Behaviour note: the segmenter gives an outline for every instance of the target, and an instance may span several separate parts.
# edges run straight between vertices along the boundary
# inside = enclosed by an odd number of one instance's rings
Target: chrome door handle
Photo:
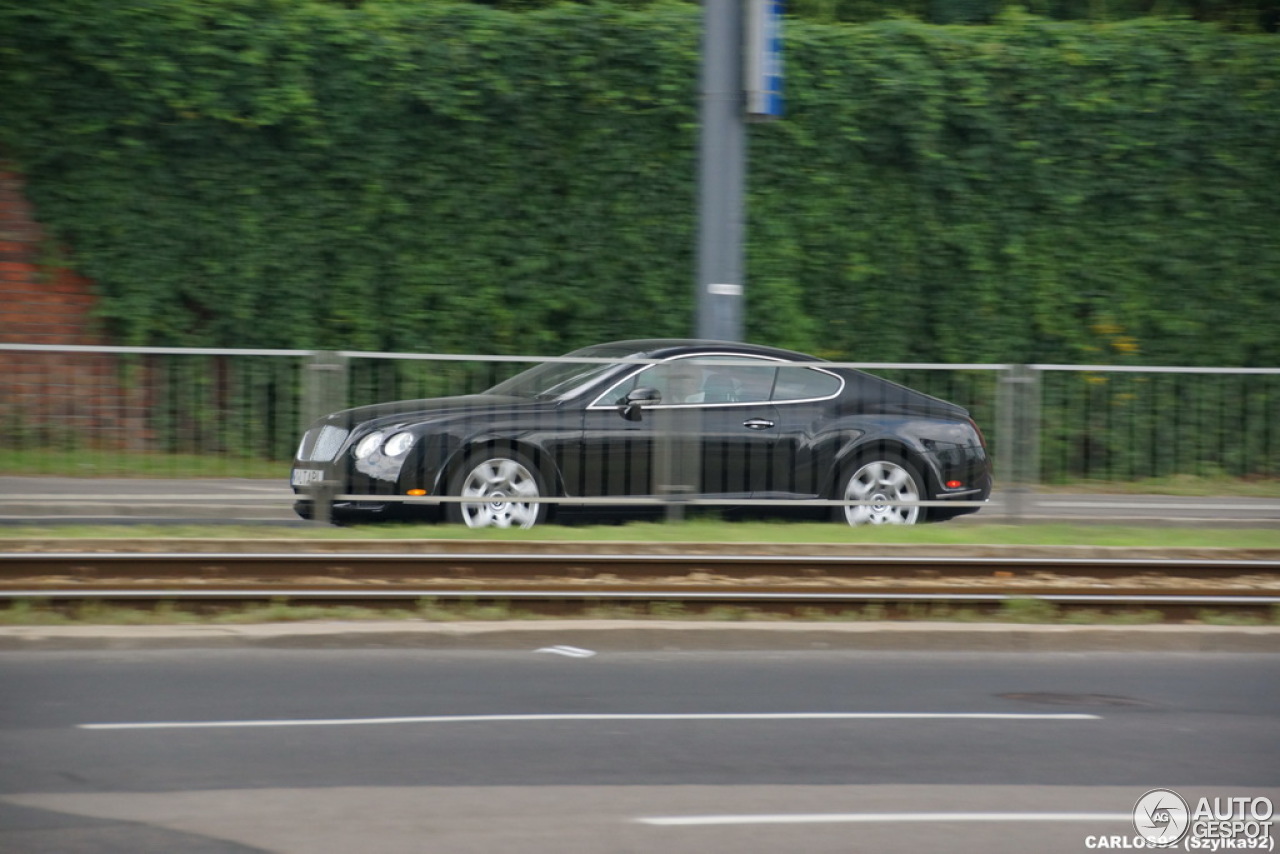
[[[766,419],[758,418],[752,418],[744,422],[743,426],[749,429],[756,430],[762,430],[771,428],[775,426],[774,422]]]

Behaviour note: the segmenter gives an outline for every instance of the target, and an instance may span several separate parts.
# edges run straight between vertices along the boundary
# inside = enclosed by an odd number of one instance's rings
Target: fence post
[[[654,455],[653,461],[654,493],[665,501],[665,518],[668,523],[680,522],[685,519],[685,510],[688,499],[700,491],[701,453],[700,443],[694,438],[701,434],[701,412],[696,409],[659,409],[652,410],[655,428]]]
[[[348,358],[339,353],[328,351],[315,351],[305,363],[301,393],[300,412],[303,417],[304,428],[323,416],[347,407],[348,385]],[[311,485],[307,490],[312,502],[312,522],[326,526],[331,522],[333,499],[336,493],[337,482],[327,480]]]
[[[1019,520],[1027,511],[1031,493],[1039,480],[1040,373],[1036,368],[1026,365],[1011,365],[1000,377],[998,388],[998,434],[996,477],[1005,499],[1005,512],[1013,520]]]
[[[304,426],[327,414],[347,407],[348,358],[339,353],[328,351],[314,351],[304,365],[300,411]]]

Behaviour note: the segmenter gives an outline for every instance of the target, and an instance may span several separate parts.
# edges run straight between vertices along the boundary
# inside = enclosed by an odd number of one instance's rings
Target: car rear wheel
[[[847,505],[840,508],[840,515],[849,525],[878,524],[914,524],[923,521],[924,511],[921,507],[895,503],[920,501],[922,496],[922,480],[911,464],[904,460],[871,458],[858,461],[844,480],[840,496],[843,500],[869,502],[865,504]]]
[[[453,482],[450,494],[462,498],[463,502],[450,502],[447,506],[447,516],[451,522],[464,524],[472,528],[498,527],[503,528],[530,528],[545,520],[547,505],[536,501],[545,493],[536,467],[523,455],[513,451],[495,451],[471,457],[462,467]]]

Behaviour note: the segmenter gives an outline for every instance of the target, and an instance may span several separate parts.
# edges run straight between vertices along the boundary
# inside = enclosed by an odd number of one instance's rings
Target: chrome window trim
[[[818,397],[780,400],[770,399],[769,403],[776,406],[819,402],[833,399],[840,396],[845,390],[847,383],[844,377],[830,370],[819,367],[815,364],[792,362],[786,362],[790,365],[807,369],[826,374],[835,378],[839,384],[836,390],[832,394]]]
[[[743,353],[710,352],[675,355],[651,364],[640,365],[638,370],[626,373],[593,399],[585,409],[589,411],[617,410],[619,405],[600,402],[617,388],[639,373],[655,366],[686,359],[711,359],[720,358],[736,360],[732,364],[740,364],[742,359],[797,367],[824,373],[838,380],[839,385],[835,392],[825,396],[801,399],[744,401],[736,402],[659,403],[645,406],[645,410],[726,407],[742,407],[768,405],[777,406],[813,403],[834,399],[844,392],[846,385],[844,377],[815,363],[798,362],[777,357]]]

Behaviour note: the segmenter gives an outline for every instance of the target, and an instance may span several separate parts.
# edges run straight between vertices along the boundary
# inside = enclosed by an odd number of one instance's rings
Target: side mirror
[[[640,387],[630,391],[619,405],[619,410],[623,417],[632,421],[640,420],[642,408],[647,405],[653,405],[661,402],[661,394],[656,388],[648,387]]]

